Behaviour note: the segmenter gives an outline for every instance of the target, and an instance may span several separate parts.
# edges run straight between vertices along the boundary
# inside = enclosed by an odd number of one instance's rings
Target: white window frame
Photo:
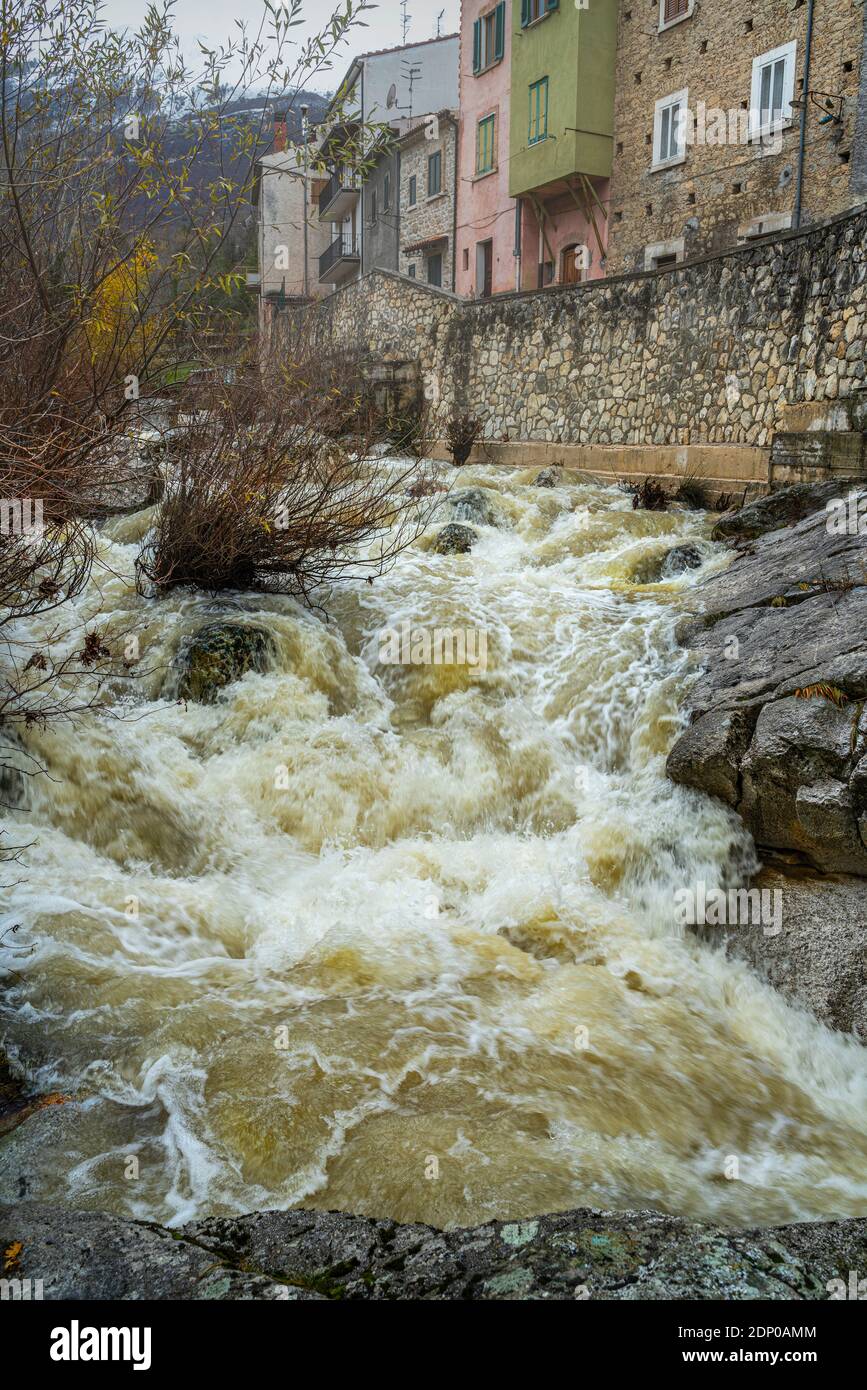
[[[659,11],[658,32],[662,32],[692,17],[694,10],[694,0],[689,0],[687,11],[683,14],[679,15],[668,21],[664,19],[665,9],[665,0],[659,0]]]
[[[754,58],[752,68],[749,118],[750,138],[756,140],[791,125],[792,121],[791,103],[794,98],[797,41],[793,40]],[[783,93],[783,116],[775,121],[768,121],[762,124],[760,120],[761,78],[762,69],[768,65],[785,59]]]
[[[656,101],[654,111],[652,171],[667,169],[683,164],[686,159],[687,144],[686,139],[686,114],[688,110],[688,87],[668,95]],[[684,120],[681,127],[679,148],[677,154],[666,158],[660,158],[660,143],[663,113],[665,109],[676,105],[680,105],[684,113]]]
[[[681,237],[646,245],[644,249],[644,267],[646,271],[657,270],[657,261],[661,258],[674,255],[678,264],[684,259],[685,245],[685,238]]]

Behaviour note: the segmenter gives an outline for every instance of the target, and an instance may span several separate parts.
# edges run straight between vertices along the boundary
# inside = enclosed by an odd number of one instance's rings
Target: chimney
[[[287,147],[287,116],[285,111],[274,111],[274,127],[273,150],[274,153],[284,152]]]

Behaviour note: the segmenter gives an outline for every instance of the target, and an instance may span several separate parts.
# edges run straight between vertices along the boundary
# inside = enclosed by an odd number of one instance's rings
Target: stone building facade
[[[665,266],[693,256],[716,252],[748,239],[800,225],[804,226],[857,205],[867,194],[867,154],[858,139],[859,121],[867,134],[867,65],[865,61],[865,5],[856,0],[728,0],[724,6],[701,0],[621,0],[619,13],[613,168],[610,195],[608,274]],[[808,29],[810,33],[809,79],[805,84]]]
[[[455,242],[458,121],[456,111],[444,110],[417,118],[410,125],[410,129],[398,141],[399,173],[399,270],[408,276],[439,288],[453,289],[455,282]]]
[[[556,447],[587,446],[588,458],[576,466],[594,468],[607,449],[614,473],[631,471],[626,462],[629,451],[665,448],[675,467],[724,448],[739,450],[749,476],[765,475],[773,434],[790,426],[793,410],[809,415],[811,406],[843,412],[864,396],[867,377],[867,209],[809,229],[741,247],[666,273],[649,272],[471,302],[395,275],[373,274],[308,309],[314,335],[381,360],[416,362],[440,432],[453,411],[469,410],[483,418],[485,439],[494,447],[525,440]]]

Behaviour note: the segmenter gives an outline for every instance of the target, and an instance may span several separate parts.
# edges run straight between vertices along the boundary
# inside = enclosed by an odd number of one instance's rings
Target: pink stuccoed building
[[[456,206],[456,293],[468,297],[480,297],[518,289],[518,261],[516,255],[516,201],[509,196],[509,101],[513,0],[461,0],[459,109],[460,113],[458,183]]]

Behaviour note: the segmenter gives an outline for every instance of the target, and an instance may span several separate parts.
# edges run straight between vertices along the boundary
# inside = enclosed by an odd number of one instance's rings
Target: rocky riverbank
[[[857,524],[867,508],[867,489],[836,480],[818,485],[797,485],[771,494],[720,520],[713,535],[738,551],[732,566],[700,587],[701,611],[681,624],[678,637],[695,651],[702,670],[689,696],[690,725],[674,745],[666,765],[672,780],[714,795],[738,810],[768,867],[756,885],[782,894],[783,932],[777,937],[741,927],[708,928],[789,996],[812,1010],[826,1025],[867,1038],[867,794],[867,537]],[[835,501],[846,499],[849,524],[841,526]]]
[[[609,1212],[584,1209],[510,1223],[494,1222],[468,1229],[440,1231],[427,1226],[307,1210],[257,1212],[240,1218],[202,1220],[175,1230],[91,1212],[62,1210],[30,1203],[0,1209],[0,1249],[14,1251],[14,1277],[41,1281],[45,1299],[252,1299],[664,1300],[827,1300],[848,1286],[849,1272],[867,1266],[867,1220],[792,1225],[765,1229],[733,1230],[690,1222],[652,1212]]]

